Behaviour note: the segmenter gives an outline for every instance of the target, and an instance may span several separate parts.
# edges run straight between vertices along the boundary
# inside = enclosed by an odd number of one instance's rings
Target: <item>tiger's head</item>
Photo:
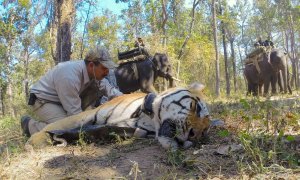
[[[203,105],[202,102],[198,102],[197,105],[195,102],[195,109],[193,109],[191,110],[187,120],[188,125],[190,130],[188,139],[192,141],[197,141],[206,136],[206,133],[209,127],[210,123],[210,118],[209,114],[206,114],[200,115],[199,112],[201,113],[201,110],[203,110],[198,108],[206,108],[206,106],[200,106]]]
[[[191,108],[187,121],[190,128],[189,140],[193,141],[197,141],[203,137],[204,136],[205,136],[210,124],[210,116],[206,104],[202,99],[204,99],[203,90],[205,86],[201,84],[197,83],[194,83],[190,85],[189,90],[196,100],[196,101],[191,103]]]
[[[195,141],[199,140],[208,128],[210,122],[210,118],[208,110],[204,101],[202,100],[204,96],[202,92],[204,85],[198,83],[194,83],[188,88],[179,88],[171,89],[157,96],[153,104],[155,117],[154,118],[155,125],[156,127],[157,137],[160,143],[166,148],[172,148],[176,149],[177,145],[182,143],[184,144],[189,141]]]

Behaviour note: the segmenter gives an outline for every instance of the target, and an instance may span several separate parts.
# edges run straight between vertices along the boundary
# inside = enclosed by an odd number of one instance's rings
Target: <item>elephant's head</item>
[[[169,85],[170,87],[174,87],[175,86],[174,81],[174,77],[172,75],[172,67],[170,62],[166,54],[156,53],[153,58],[153,62],[155,70],[155,72],[157,75],[157,76],[165,78],[169,81]]]
[[[284,51],[277,49],[276,49],[272,51],[270,55],[270,62],[274,70],[284,70],[286,68],[287,64],[287,56]]]
[[[289,93],[292,93],[291,89],[288,82],[289,82],[288,69],[288,65],[287,61],[288,59],[287,55],[284,50],[278,49],[273,49],[270,55],[270,62],[274,71],[276,72],[280,72],[282,76],[283,86],[284,84],[284,91],[286,94],[289,89]],[[279,81],[281,81],[280,76],[279,77]]]

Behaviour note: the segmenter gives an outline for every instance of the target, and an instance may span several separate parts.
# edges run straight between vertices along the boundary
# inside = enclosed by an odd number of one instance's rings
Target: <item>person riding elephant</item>
[[[261,59],[261,55],[265,52],[265,47],[263,46],[263,42],[260,36],[254,44],[255,49],[249,54],[247,55],[245,60],[244,63],[246,65],[252,63],[254,64],[258,72],[258,73],[262,73],[261,72],[258,62]]]
[[[260,35],[257,39],[257,40],[254,44],[255,49],[249,54],[247,55],[245,60],[244,63],[246,65],[252,63],[254,64],[259,74],[260,73],[261,73],[260,67],[258,63],[258,61],[262,59],[262,57],[261,59],[262,54],[266,52],[266,50],[264,46],[264,41],[263,43],[262,39]]]
[[[264,46],[268,55],[268,62],[270,62],[270,54],[272,50],[273,48],[274,50],[274,44],[271,40],[271,38],[269,35],[268,38],[263,42],[263,46]]]
[[[138,37],[134,44],[134,47],[138,48],[143,52],[141,53],[145,54],[148,58],[150,55],[147,48],[146,47],[142,38],[140,37]]]
[[[264,41],[263,43],[262,39],[260,35],[255,43],[254,44],[255,49],[256,48],[260,46],[264,46]]]
[[[288,71],[287,62],[287,57],[284,51],[279,49],[273,49],[270,54],[270,62],[268,61],[268,57],[267,53],[263,53],[262,59],[258,61],[258,63],[261,71],[260,74],[254,64],[248,64],[246,65],[244,70],[244,74],[247,80],[248,86],[248,94],[258,95],[258,90],[260,93],[262,86],[264,86],[264,95],[267,95],[268,93],[270,82],[272,89],[272,93],[275,94],[276,92],[276,85],[278,81],[278,75],[281,70],[284,88],[284,92],[287,93],[288,88],[287,69]]]
[[[269,35],[268,37],[263,43],[263,44],[265,47],[269,47],[274,48],[274,44],[271,40],[271,38]]]

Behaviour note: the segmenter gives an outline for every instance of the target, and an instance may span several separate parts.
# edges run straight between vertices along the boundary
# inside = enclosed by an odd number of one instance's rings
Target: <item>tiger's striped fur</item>
[[[201,93],[202,87],[197,84],[187,88],[178,88],[170,89],[156,96],[152,104],[153,108],[153,115],[148,115],[141,110],[143,105],[146,94],[142,93],[136,93],[124,95],[117,97],[95,109],[86,111],[81,113],[50,124],[41,131],[32,135],[27,144],[37,147],[46,145],[48,137],[47,131],[68,129],[80,127],[87,124],[91,124],[108,125],[122,127],[129,127],[136,128],[136,132],[145,132],[143,133],[135,133],[137,137],[148,133],[155,132],[156,137],[163,147],[175,149],[178,147],[178,142],[186,143],[189,140],[196,140],[201,137],[203,132],[209,127],[209,115],[205,104],[201,99]]]

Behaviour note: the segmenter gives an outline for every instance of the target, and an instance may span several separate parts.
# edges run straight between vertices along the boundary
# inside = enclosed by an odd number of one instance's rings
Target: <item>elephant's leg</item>
[[[271,86],[272,94],[275,95],[277,93],[276,86],[278,79],[279,74],[278,76],[278,74],[280,73],[276,74],[271,78]]]
[[[246,96],[247,94],[247,96],[251,95],[252,91],[251,85],[252,84],[248,83],[248,88]]]
[[[259,88],[258,84],[253,84],[252,88],[253,96],[258,96],[258,86]]]
[[[284,93],[287,93],[288,89],[288,83],[289,85],[288,80],[287,76],[288,72],[288,71],[286,66],[283,66],[285,67],[281,69],[283,83],[284,89]]]
[[[266,78],[264,82],[264,94],[262,95],[267,96],[269,91],[270,81],[271,79],[270,78]]]
[[[263,87],[263,84],[259,84],[258,87],[258,91],[259,95],[262,95],[263,93],[263,89],[262,91]]]
[[[149,85],[148,87],[142,89],[142,92],[149,93],[153,93],[157,94],[157,92],[154,87],[153,85]]]
[[[153,85],[154,83],[154,77],[149,77],[151,78],[146,78],[140,79],[141,84],[140,84],[142,92],[147,93],[157,93],[157,92],[154,87]]]
[[[248,83],[248,90],[247,95],[254,95],[254,84],[252,83]]]
[[[279,90],[282,94],[284,90],[283,88],[283,84],[282,79],[283,81],[282,73],[280,70],[277,77],[278,78],[278,82]]]

